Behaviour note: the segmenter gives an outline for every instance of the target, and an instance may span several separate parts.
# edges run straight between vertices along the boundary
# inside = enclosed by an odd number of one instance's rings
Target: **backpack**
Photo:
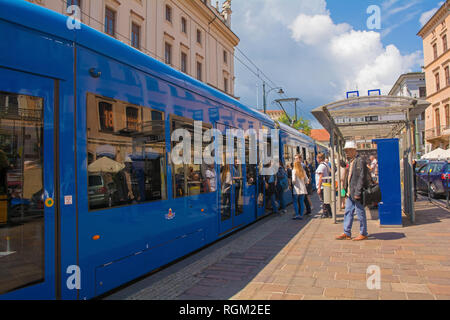
[[[283,170],[279,170],[277,173],[277,179],[280,186],[282,190],[286,190],[286,189],[288,186],[288,178],[286,172]]]

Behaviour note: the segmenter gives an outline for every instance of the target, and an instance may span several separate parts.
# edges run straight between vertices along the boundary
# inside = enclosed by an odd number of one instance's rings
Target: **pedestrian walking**
[[[307,185],[309,182],[309,180],[304,169],[301,160],[296,160],[294,164],[294,168],[292,176],[293,194],[293,202],[295,211],[295,215],[293,219],[298,220],[303,220],[304,204],[304,198],[307,193]]]
[[[352,141],[348,141],[344,148],[347,158],[350,163],[349,168],[348,181],[347,196],[344,219],[344,233],[341,235],[336,237],[337,240],[351,240],[353,220],[354,220],[354,214],[356,213],[360,222],[360,235],[356,238],[352,240],[356,241],[360,241],[368,239],[367,220],[365,210],[363,203],[363,191],[367,188],[369,183],[368,178],[368,168],[365,163],[365,162],[357,153],[356,143]]]
[[[324,202],[323,187],[324,178],[330,178],[331,176],[331,171],[329,167],[325,161],[325,156],[322,152],[317,155],[317,161],[319,165],[316,171],[317,192],[320,198],[322,205],[322,214],[321,218],[330,218],[332,217],[331,208],[330,204],[325,204]]]

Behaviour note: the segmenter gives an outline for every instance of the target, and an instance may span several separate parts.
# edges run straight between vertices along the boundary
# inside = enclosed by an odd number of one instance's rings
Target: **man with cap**
[[[364,161],[357,153],[356,143],[353,141],[347,141],[344,148],[345,153],[350,164],[346,192],[347,196],[344,219],[344,233],[336,238],[338,240],[352,240],[351,236],[354,214],[356,213],[360,222],[360,235],[352,241],[359,241],[366,240],[368,237],[366,214],[362,198],[364,189],[366,189],[369,182],[367,178],[368,174],[368,169]]]

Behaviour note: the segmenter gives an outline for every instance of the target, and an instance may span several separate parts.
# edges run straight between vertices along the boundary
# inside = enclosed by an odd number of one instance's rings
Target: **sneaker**
[[[303,220],[303,218],[301,217],[294,217],[293,220]]]
[[[334,238],[337,240],[351,240],[352,238],[344,233],[341,235]]]

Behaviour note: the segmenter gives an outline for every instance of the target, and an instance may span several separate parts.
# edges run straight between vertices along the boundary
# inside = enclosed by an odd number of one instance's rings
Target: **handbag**
[[[371,184],[363,193],[363,205],[365,206],[369,206],[375,203],[378,203],[382,201],[382,197],[380,188],[378,184]]]

